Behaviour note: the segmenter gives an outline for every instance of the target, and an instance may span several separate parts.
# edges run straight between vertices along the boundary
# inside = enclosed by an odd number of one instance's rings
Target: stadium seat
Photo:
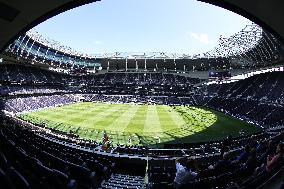
[[[8,174],[16,188],[30,189],[30,185],[26,179],[15,169],[12,167],[10,167],[7,171]]]

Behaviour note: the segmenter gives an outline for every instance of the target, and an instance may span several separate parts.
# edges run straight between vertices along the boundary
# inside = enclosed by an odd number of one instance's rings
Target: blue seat
[[[11,179],[12,180],[15,187],[18,188],[25,189],[29,189],[31,188],[30,185],[24,176],[15,169],[16,168],[10,167],[8,171],[8,174]]]
[[[0,169],[0,178],[1,188],[10,189],[16,189],[11,180],[1,168]]]
[[[72,163],[69,163],[68,166],[69,167],[70,179],[75,179],[78,183],[80,185],[87,186],[85,185],[93,186],[93,187],[98,185],[97,178],[97,176],[95,172],[91,172],[89,169],[82,166],[77,165]]]

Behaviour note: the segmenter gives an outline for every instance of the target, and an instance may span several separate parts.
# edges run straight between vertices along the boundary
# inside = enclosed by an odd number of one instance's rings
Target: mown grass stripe
[[[180,128],[186,124],[182,118],[172,107],[168,106],[160,106],[156,109],[158,109],[158,114],[160,118],[160,120],[163,120],[163,123],[161,124],[163,131],[166,131],[175,128],[173,127]]]
[[[162,128],[160,124],[160,120],[157,112],[156,106],[148,106],[147,110],[147,114],[146,119],[144,125],[144,133],[150,132],[154,132],[158,134],[156,135],[159,135],[159,133],[163,132]]]
[[[147,107],[142,105],[137,105],[138,107],[135,114],[128,124],[126,128],[125,127],[124,132],[139,133],[143,132],[144,128],[144,125],[146,117]]]
[[[221,139],[230,134],[238,137],[240,129],[244,129],[245,133],[251,134],[259,130],[256,127],[218,112],[204,108],[196,107],[189,107],[177,106],[174,111],[172,107],[157,105],[142,105],[120,104],[94,103],[85,103],[72,104],[60,107],[46,109],[31,113],[20,115],[22,118],[31,122],[41,124],[43,121],[48,127],[67,132],[71,130],[77,132],[81,137],[94,140],[101,142],[103,133],[101,131],[106,130],[114,144],[129,144],[127,139],[131,138],[133,144],[138,144],[139,138],[145,144],[154,144],[158,142],[158,134],[162,142],[168,142],[172,143],[179,142],[198,142]],[[179,124],[184,125],[179,128]]]
[[[100,130],[105,129],[104,120],[105,120],[109,119],[110,116],[116,112],[117,112],[123,108],[124,107],[120,106],[107,105],[102,108],[102,111],[98,112],[92,116],[90,117],[86,117],[85,120],[80,123],[80,125],[86,128],[93,128],[98,129]]]
[[[117,131],[125,131],[125,130],[131,121],[135,116],[139,108],[139,106],[135,105],[131,105],[131,106],[126,107],[124,111],[119,113],[119,115],[115,118],[117,119],[112,119],[112,122],[106,126],[106,130],[112,130],[116,132]]]

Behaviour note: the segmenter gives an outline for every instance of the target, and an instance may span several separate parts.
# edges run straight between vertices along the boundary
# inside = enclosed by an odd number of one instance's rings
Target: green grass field
[[[168,143],[191,142],[202,142],[222,139],[230,134],[234,137],[239,136],[239,131],[244,130],[247,135],[252,134],[260,130],[255,126],[215,111],[199,107],[152,105],[120,104],[94,103],[90,102],[83,102],[54,108],[50,108],[29,113],[18,115],[21,119],[38,124],[44,124],[48,127],[69,133],[71,130],[82,138],[94,140],[98,142],[102,141],[103,132],[106,132],[108,136],[114,145],[118,144],[129,144],[150,145]]]

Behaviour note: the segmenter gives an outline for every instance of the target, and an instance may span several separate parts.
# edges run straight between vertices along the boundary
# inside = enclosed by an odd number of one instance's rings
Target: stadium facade
[[[246,25],[244,29],[227,38],[220,37],[218,45],[210,51],[201,54],[191,55],[161,52],[145,53],[124,53],[118,52],[111,54],[86,54],[78,52],[53,40],[44,38],[37,32],[32,30],[20,37],[5,50],[9,56],[9,53],[32,63],[44,63],[51,66],[76,69],[77,68],[83,68],[101,70],[139,70],[156,71],[160,70],[173,71],[182,71],[184,72],[196,70],[223,69],[247,68],[262,67],[271,65],[282,60],[283,48],[280,42],[271,34],[265,31],[256,24]]]

